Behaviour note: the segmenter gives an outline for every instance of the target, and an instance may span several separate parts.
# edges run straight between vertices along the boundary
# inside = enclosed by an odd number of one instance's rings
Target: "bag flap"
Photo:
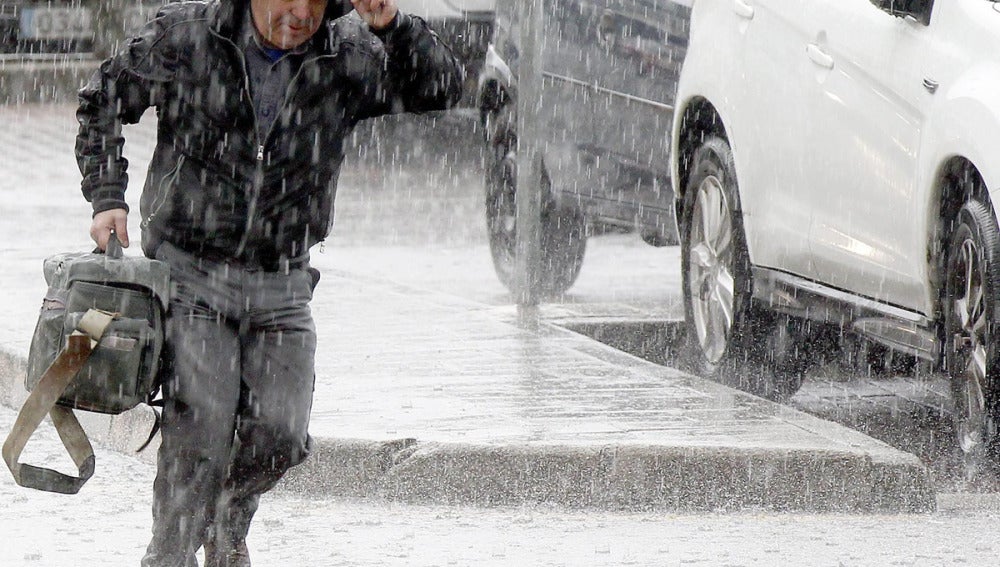
[[[169,303],[169,266],[163,262],[143,257],[133,257],[111,258],[104,254],[86,253],[63,253],[48,257],[44,262],[43,271],[46,282],[50,287],[66,289],[75,281],[84,281],[108,284],[120,284],[143,287],[150,290],[166,311]]]

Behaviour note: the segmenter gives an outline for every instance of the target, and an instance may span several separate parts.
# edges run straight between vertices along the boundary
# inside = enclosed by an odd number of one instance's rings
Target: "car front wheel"
[[[515,151],[516,137],[504,127],[514,123],[506,107],[491,115],[486,124],[490,154],[486,177],[486,214],[490,249],[496,273],[501,282],[511,291],[515,290],[516,242],[517,238],[516,199],[517,164]],[[543,194],[541,216],[541,263],[538,283],[541,294],[549,297],[561,295],[575,282],[581,269],[586,246],[585,219],[578,207],[556,203],[550,195]]]
[[[1000,298],[1000,231],[989,207],[978,200],[970,200],[959,210],[947,248],[944,311],[946,365],[950,377],[955,408],[954,416],[957,439],[966,461],[968,474],[973,474],[998,456],[997,426],[1000,415],[1000,396],[998,390],[998,372],[996,323]]]
[[[682,271],[687,333],[686,364],[692,371],[773,400],[783,400],[798,390],[805,367],[797,347],[799,324],[790,318],[774,315],[752,304],[751,265],[740,211],[738,185],[731,147],[724,139],[714,137],[706,140],[694,154],[683,205]]]

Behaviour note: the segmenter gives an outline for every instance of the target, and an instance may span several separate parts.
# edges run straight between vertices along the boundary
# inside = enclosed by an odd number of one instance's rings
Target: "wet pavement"
[[[849,429],[625,354],[553,323],[576,319],[665,321],[678,316],[676,249],[655,249],[610,238],[592,240],[581,278],[563,303],[543,306],[538,329],[523,327],[507,293],[494,278],[484,237],[479,175],[457,163],[457,156],[428,157],[426,148],[414,153],[360,143],[362,152],[377,151],[345,166],[334,236],[312,262],[324,275],[312,304],[319,334],[316,395],[310,431],[316,439],[315,457],[288,476],[286,487],[300,493],[381,497],[412,502],[507,505],[542,502],[601,509],[923,510],[934,505],[927,469],[916,458]],[[16,405],[21,397],[18,374],[42,296],[41,259],[55,252],[88,249],[89,207],[78,194],[78,173],[72,158],[72,106],[0,107],[7,130],[0,135],[1,190],[8,196],[2,229],[5,265],[0,282],[9,299],[8,324],[0,329],[0,347],[6,353],[0,399]],[[137,446],[148,422],[141,409],[111,424],[90,418],[87,423],[93,437],[121,450]],[[133,186],[144,177],[143,164],[154,138],[147,125],[126,131]],[[408,165],[406,160],[427,159],[428,167]],[[626,253],[630,270],[618,269]],[[139,241],[133,213],[132,239]]]

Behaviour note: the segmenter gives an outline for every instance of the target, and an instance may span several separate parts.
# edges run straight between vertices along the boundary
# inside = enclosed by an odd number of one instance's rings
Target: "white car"
[[[679,80],[671,147],[672,178],[682,250],[686,314],[696,366],[775,398],[796,390],[813,342],[849,335],[861,336],[926,361],[951,375],[959,442],[971,459],[996,454],[1000,388],[997,326],[1000,321],[1000,232],[994,203],[1000,197],[1000,9],[995,2],[983,0],[697,0],[693,7],[688,54]],[[761,372],[740,373],[734,370],[745,361],[760,362]]]

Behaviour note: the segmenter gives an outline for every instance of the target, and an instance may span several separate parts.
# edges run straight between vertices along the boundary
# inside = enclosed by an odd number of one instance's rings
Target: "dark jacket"
[[[290,85],[284,105],[269,132],[258,134],[242,52],[235,43],[248,0],[213,0],[167,4],[117,55],[105,61],[79,94],[77,158],[83,176],[82,191],[96,212],[124,207],[127,162],[122,156],[121,124],[136,123],[149,106],[157,108],[158,137],[141,200],[144,253],[152,256],[160,242],[167,241],[189,252],[215,259],[236,260],[274,270],[281,259],[301,259],[330,232],[338,173],[344,156],[343,140],[359,120],[391,112],[439,110],[455,104],[460,96],[462,70],[450,51],[419,18],[401,15],[396,29],[379,39],[356,17],[338,17],[350,9],[349,3],[329,0],[327,22],[313,37],[310,50]]]

